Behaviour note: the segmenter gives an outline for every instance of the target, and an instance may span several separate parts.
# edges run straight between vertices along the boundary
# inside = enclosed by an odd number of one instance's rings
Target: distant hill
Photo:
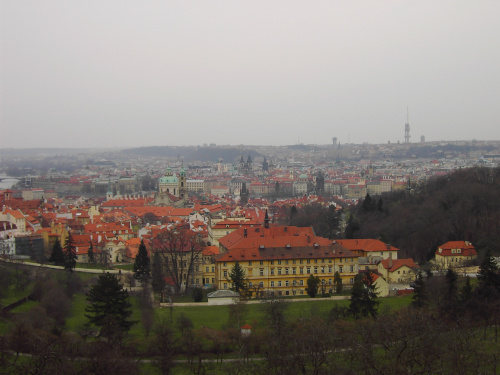
[[[393,193],[379,197],[367,198],[352,210],[353,217],[346,229],[346,238],[378,238],[401,249],[403,257],[411,257],[418,262],[423,262],[432,258],[438,246],[448,241],[459,240],[469,241],[480,251],[488,248],[500,255],[500,168],[475,167],[459,170],[449,175],[432,179],[409,192],[408,191]]]
[[[121,153],[131,154],[146,157],[157,157],[178,158],[187,162],[193,162],[197,161],[204,162],[217,162],[219,158],[223,159],[225,163],[231,163],[239,160],[242,155],[246,160],[249,154],[254,159],[255,157],[260,156],[260,153],[249,149],[242,149],[231,147],[226,148],[222,147],[204,147],[182,146],[154,146],[152,147],[145,147],[126,149],[121,151]]]

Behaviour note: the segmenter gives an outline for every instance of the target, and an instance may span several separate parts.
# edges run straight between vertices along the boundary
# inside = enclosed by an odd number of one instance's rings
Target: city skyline
[[[200,145],[214,143],[218,145],[260,145],[331,144],[331,138],[336,136],[340,143],[404,143],[406,115],[409,107],[410,143],[418,143],[422,135],[429,141],[450,140],[500,140],[500,72],[500,53],[494,47],[500,43],[500,26],[496,20],[500,4],[488,1],[476,3],[461,1],[451,6],[443,2],[398,2],[394,1],[345,3],[337,2],[255,2],[244,4],[222,1],[202,3],[130,3],[111,0],[67,3],[6,0],[1,2],[0,109],[0,148],[77,147],[85,148]]]

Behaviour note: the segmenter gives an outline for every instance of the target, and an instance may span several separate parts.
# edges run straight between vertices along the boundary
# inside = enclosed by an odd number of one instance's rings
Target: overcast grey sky
[[[425,134],[427,140],[500,139],[500,1],[290,1],[144,1],[0,0],[1,41],[0,90],[0,147],[82,147],[219,144],[262,144],[329,143],[334,135],[343,143],[381,143],[403,141],[406,109],[409,105],[412,143]]]

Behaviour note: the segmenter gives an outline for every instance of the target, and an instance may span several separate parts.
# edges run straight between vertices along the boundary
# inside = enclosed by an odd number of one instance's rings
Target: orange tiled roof
[[[406,266],[410,268],[416,268],[417,266],[411,258],[406,258],[408,259],[383,259],[381,262],[382,266],[390,272],[393,272],[398,269],[404,266]]]
[[[470,242],[466,241],[450,241],[438,247],[436,254],[443,256],[472,256],[477,255],[475,248]],[[452,253],[452,249],[461,249],[460,253]],[[441,253],[440,251],[441,248]]]
[[[367,252],[395,251],[399,251],[399,249],[391,245],[385,243],[379,240],[373,239],[340,239],[336,241],[348,249],[352,251],[359,251],[359,250]]]
[[[344,248],[337,243],[330,243],[325,246],[321,245],[317,246],[310,244],[309,246],[283,247],[255,247],[243,249],[232,249],[216,257],[217,261],[221,262],[242,261],[272,260],[297,259],[319,259],[342,258],[356,258],[357,256],[352,252]]]

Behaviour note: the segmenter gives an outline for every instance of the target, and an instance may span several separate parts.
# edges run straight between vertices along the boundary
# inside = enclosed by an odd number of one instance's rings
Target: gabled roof
[[[388,270],[389,272],[393,272],[398,269],[404,266],[406,266],[410,268],[416,268],[417,266],[411,258],[406,258],[408,259],[385,259],[380,262],[384,268]]]
[[[436,254],[442,256],[472,256],[477,255],[475,248],[470,242],[466,241],[450,241],[438,247]],[[456,250],[460,248],[460,253],[452,252],[452,250]]]

